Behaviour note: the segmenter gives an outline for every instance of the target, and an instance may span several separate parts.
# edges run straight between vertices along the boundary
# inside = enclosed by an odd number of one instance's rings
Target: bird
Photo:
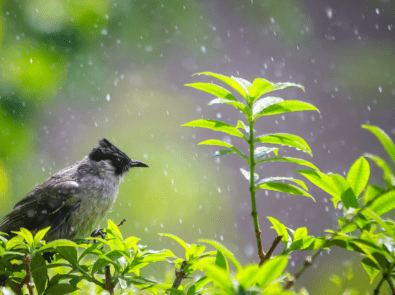
[[[21,228],[25,228],[34,234],[40,230],[51,226],[44,239],[48,242],[60,239],[84,239],[98,226],[100,222],[111,209],[117,197],[120,184],[123,180],[124,176],[131,168],[142,167],[148,167],[148,165],[140,161],[130,159],[127,155],[106,139],[102,138],[99,142],[98,146],[93,148],[89,154],[74,164],[59,171],[32,190],[14,206],[13,210],[4,217],[0,223],[0,232],[6,233],[11,237]]]

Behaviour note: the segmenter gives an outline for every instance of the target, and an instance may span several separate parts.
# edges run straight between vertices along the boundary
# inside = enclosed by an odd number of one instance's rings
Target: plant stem
[[[266,261],[271,258],[272,255],[274,251],[277,246],[281,241],[283,236],[277,236],[273,242],[273,243],[271,247],[268,251],[264,257],[260,262],[259,265],[261,265]]]
[[[373,294],[375,295],[379,294],[380,290],[381,287],[384,282],[387,278],[387,276],[385,273],[377,286],[374,290],[374,293]]]
[[[172,289],[178,289],[179,286],[182,280],[182,279],[186,277],[186,273],[183,271],[187,264],[187,261],[183,261],[183,262],[180,267],[180,270],[178,271],[176,271],[176,278],[172,286]],[[169,294],[171,294],[170,292]]]
[[[254,122],[252,118],[249,121],[249,132],[250,138],[249,136],[250,159],[250,193],[252,209],[251,215],[254,223],[254,228],[255,232],[258,251],[258,254],[260,261],[263,261],[265,257],[265,254],[263,250],[261,239],[261,231],[259,226],[259,222],[258,215],[256,207],[255,188],[255,181],[254,176],[255,172],[254,143],[254,136],[253,132],[254,128]]]

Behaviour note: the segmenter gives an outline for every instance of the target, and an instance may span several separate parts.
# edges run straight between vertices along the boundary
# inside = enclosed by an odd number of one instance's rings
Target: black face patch
[[[107,140],[104,138],[99,141],[99,146],[92,149],[91,153],[89,155],[89,159],[96,161],[106,160],[110,160],[112,164],[115,168],[115,174],[120,175],[127,172],[131,167],[132,160],[128,156]]]

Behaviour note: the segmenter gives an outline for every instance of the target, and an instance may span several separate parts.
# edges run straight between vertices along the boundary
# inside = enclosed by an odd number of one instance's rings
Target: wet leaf
[[[376,126],[370,125],[362,125],[362,128],[366,129],[372,132],[379,140],[385,149],[392,160],[395,165],[395,146],[393,142],[389,136],[385,133],[385,131],[380,128]]]
[[[383,159],[378,156],[372,154],[366,153],[365,152],[364,156],[375,162],[377,166],[383,170],[383,177],[386,182],[388,185],[389,186],[395,187],[395,176],[390,167]]]
[[[312,156],[312,153],[310,148],[304,139],[298,136],[290,134],[282,133],[276,133],[272,134],[267,134],[259,136],[255,138],[254,142],[260,142],[264,143],[277,144],[286,146],[290,146],[301,150],[306,153],[307,153]]]
[[[367,184],[370,174],[370,168],[369,164],[365,158],[361,157],[351,166],[347,175],[347,181],[350,185],[354,192],[356,197],[360,195]]]
[[[254,158],[258,159],[259,158],[265,156],[271,152],[273,152],[277,157],[279,148],[266,147],[262,146],[261,147],[257,147],[254,151]]]
[[[286,101],[280,102],[267,107],[267,108],[261,110],[260,112],[254,113],[254,119],[255,121],[258,117],[265,116],[281,114],[289,112],[313,110],[319,112],[319,110],[314,106],[308,103],[307,103],[300,101],[292,100],[288,100]]]
[[[209,83],[194,83],[190,84],[186,84],[183,86],[192,87],[196,89],[204,91],[213,95],[219,98],[223,98],[224,99],[233,101],[237,101],[237,100],[232,94],[232,93],[225,89],[215,84]]]
[[[260,189],[264,189],[269,190],[282,192],[291,194],[305,196],[311,198],[315,203],[315,199],[309,194],[305,191],[293,185],[283,183],[271,182],[269,183],[260,184],[260,185],[255,188]]]
[[[244,177],[250,182],[250,171],[246,171],[245,169],[241,168],[240,169],[240,170]],[[254,173],[254,181],[257,181],[259,179],[259,175],[256,173]]]
[[[306,166],[314,169],[315,170],[320,170],[313,164],[305,160],[297,158],[285,157],[276,157],[274,158],[269,158],[258,161],[256,164],[260,163],[271,162],[285,162],[294,163],[300,165]]]
[[[196,127],[205,128],[226,133],[230,135],[240,137],[246,139],[245,137],[239,130],[232,126],[228,124],[218,121],[201,119],[199,120],[192,121],[182,125],[180,126],[185,126]]]
[[[280,103],[284,101],[284,99],[277,97],[270,97],[272,96],[268,97],[262,98],[254,102],[252,109],[252,113],[254,117],[254,118],[259,114],[265,109],[272,105],[274,105]]]
[[[261,184],[273,182],[282,181],[290,181],[298,184],[303,188],[308,191],[308,189],[304,182],[301,180],[296,179],[291,177],[268,177],[261,180],[256,184],[257,186]]]
[[[250,113],[249,107],[242,103],[237,101],[229,100],[221,98],[217,98],[211,101],[210,101],[208,105],[217,104],[226,104],[234,106],[237,109],[241,111],[246,115],[249,115]]]

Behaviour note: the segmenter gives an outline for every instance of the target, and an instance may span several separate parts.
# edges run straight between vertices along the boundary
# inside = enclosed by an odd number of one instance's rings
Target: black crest
[[[104,138],[99,141],[99,146],[93,148],[89,155],[89,159],[96,161],[106,160],[110,160],[112,164],[116,169],[114,174],[118,175],[122,174],[126,172],[132,167],[148,167],[147,165],[141,162],[134,160],[130,159],[125,153],[120,150],[114,145]]]

